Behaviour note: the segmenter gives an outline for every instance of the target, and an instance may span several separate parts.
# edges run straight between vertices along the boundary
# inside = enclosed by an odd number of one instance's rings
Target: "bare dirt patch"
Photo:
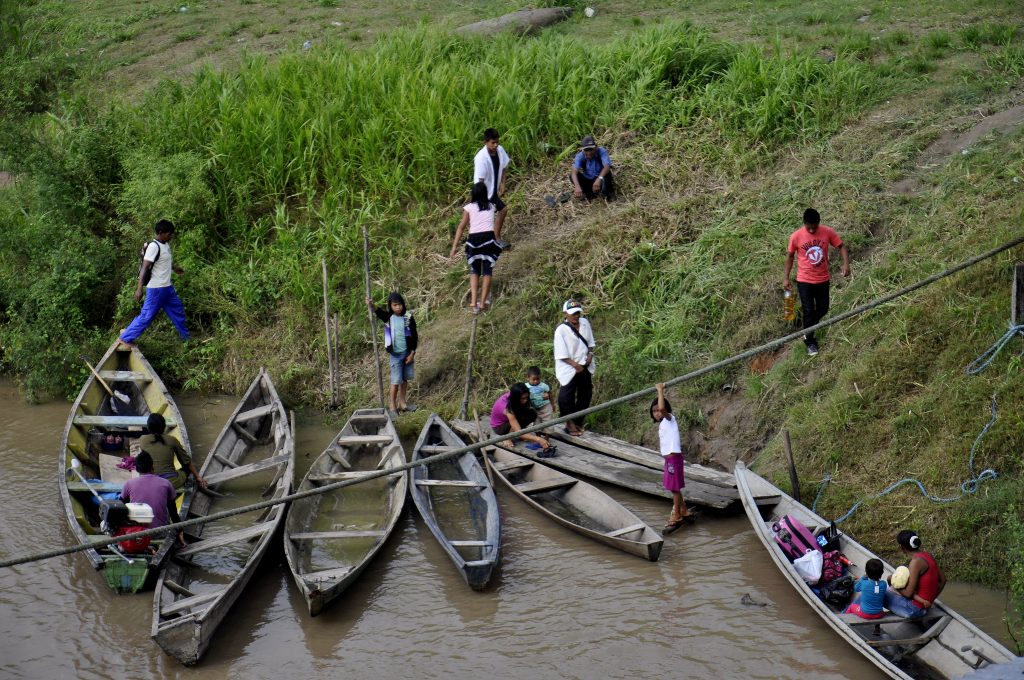
[[[0,188],[6,187],[12,185],[14,182],[14,176],[10,173],[6,171],[0,171]]]

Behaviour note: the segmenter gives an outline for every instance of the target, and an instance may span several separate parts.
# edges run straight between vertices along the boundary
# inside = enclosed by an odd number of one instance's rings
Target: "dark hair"
[[[499,132],[494,128],[488,128],[483,132],[484,141],[497,140],[500,138]]]
[[[876,558],[872,558],[867,561],[865,567],[865,573],[871,580],[879,580],[882,576],[884,567],[882,561]]]
[[[650,406],[649,412],[651,417],[653,421],[658,422],[654,417],[653,412],[655,408],[658,404],[658,398],[655,398],[652,402]],[[665,409],[668,414],[672,414],[672,409],[669,400],[665,397],[664,402]]]
[[[141,451],[134,459],[135,469],[140,473],[144,474],[153,472],[154,466],[153,460],[150,454],[145,451]]]
[[[493,207],[490,201],[487,186],[484,182],[477,182],[472,186],[470,197],[471,202],[476,203],[480,211],[487,211],[492,210]]]
[[[819,225],[821,221],[820,215],[818,211],[812,208],[807,208],[804,212],[803,216],[803,220],[804,224],[811,225]]]
[[[159,235],[160,234],[174,233],[175,229],[174,225],[170,221],[165,219],[161,219],[155,223],[155,233]]]
[[[515,415],[521,427],[525,427],[536,419],[536,412],[529,403],[529,389],[525,383],[520,382],[512,385],[509,391],[510,394],[508,407]],[[527,395],[527,403],[522,405],[523,395]]]
[[[398,302],[402,307],[402,314],[405,314],[407,310],[407,306],[405,301],[402,295],[396,291],[390,293],[387,299],[388,311],[390,311],[390,306],[392,302]]]
[[[918,534],[911,530],[903,530],[898,533],[896,539],[897,543],[903,548],[907,550],[916,550],[921,548],[921,540]]]
[[[154,435],[160,443],[164,443],[163,435],[166,429],[166,420],[160,413],[151,413],[147,419],[147,428],[150,434]]]
[[[526,376],[535,376],[539,377],[542,375],[539,366],[530,366],[526,371]]]

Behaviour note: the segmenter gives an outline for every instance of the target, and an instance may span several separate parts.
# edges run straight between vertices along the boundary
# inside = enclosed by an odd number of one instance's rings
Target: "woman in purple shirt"
[[[520,430],[532,424],[536,419],[537,413],[529,404],[529,390],[525,383],[516,383],[511,387],[510,391],[503,394],[495,401],[491,411],[490,424],[492,430],[497,436]],[[528,433],[520,436],[515,441],[523,440],[540,446],[540,456],[554,455],[555,448],[544,435],[537,433]]]

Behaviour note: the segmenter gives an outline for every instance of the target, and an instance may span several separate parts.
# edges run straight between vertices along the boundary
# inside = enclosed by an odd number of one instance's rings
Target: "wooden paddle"
[[[120,415],[138,415],[136,411],[130,407],[130,398],[120,393],[115,393],[97,371],[84,355],[79,355],[88,367],[93,375],[103,387],[111,399],[111,409]],[[119,408],[116,404],[117,401],[124,405]]]

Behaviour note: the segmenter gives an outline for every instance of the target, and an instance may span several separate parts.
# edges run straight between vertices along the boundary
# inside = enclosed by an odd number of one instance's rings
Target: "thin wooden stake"
[[[330,402],[332,407],[336,406],[337,392],[335,378],[335,374],[334,359],[332,351],[332,346],[331,325],[329,305],[328,273],[326,261],[325,257],[322,262],[323,296],[327,357],[328,355],[329,381],[331,395]]]
[[[336,311],[333,316],[333,358],[335,370],[334,377],[335,386],[339,393],[341,388],[340,379],[339,342],[340,326],[338,313]]]
[[[1014,280],[1011,291],[1011,324],[1014,326],[1024,323],[1024,263],[1017,262],[1014,268]]]
[[[488,451],[482,447],[479,451],[483,459],[482,461],[489,481],[492,487],[494,487],[495,483],[494,475],[490,466],[487,461]],[[473,417],[477,432],[478,442],[484,441],[479,415],[475,407],[473,408]]]
[[[784,446],[788,461],[790,479],[791,483],[792,496],[798,503],[801,502],[801,498],[799,480],[793,456],[790,436],[787,429],[782,431],[783,436]]]
[[[465,380],[464,396],[459,414],[459,419],[465,419],[469,401],[472,379],[472,367],[479,314],[473,316],[473,318],[470,342],[468,353]]]
[[[376,367],[378,388],[378,395],[381,408],[385,408],[383,376],[377,347],[376,322],[376,316],[368,304],[368,312],[371,328],[371,336],[373,344],[373,354]],[[369,249],[369,241],[367,228],[365,223],[362,228],[363,232],[364,248],[364,273],[366,298],[371,300]]]

